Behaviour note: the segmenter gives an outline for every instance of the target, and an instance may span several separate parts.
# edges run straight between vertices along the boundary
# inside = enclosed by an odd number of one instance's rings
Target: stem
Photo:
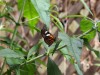
[[[18,24],[20,20],[23,13],[24,8],[26,1],[27,0],[22,0],[24,1],[22,7],[19,17],[18,22]]]
[[[58,50],[62,49],[63,48],[68,46],[66,45],[63,46],[57,49]]]
[[[6,59],[4,59],[4,60],[0,73],[0,75],[2,75],[3,70],[4,68],[5,63],[6,65]]]
[[[12,49],[12,45],[15,38],[16,32],[17,34],[17,30],[19,23],[19,22],[21,18],[23,11],[26,1],[27,0],[24,0],[23,6],[20,13],[18,21],[16,24],[12,38],[10,46]]]
[[[12,38],[10,45],[11,49],[12,47],[12,45],[15,38],[15,36],[17,32],[17,28],[18,26],[16,24],[15,28]]]
[[[78,38],[80,38],[93,31],[94,29],[92,27],[91,29],[83,33],[82,35],[78,36]]]
[[[61,18],[86,18],[92,21],[93,22],[94,22],[91,18],[81,15],[66,15],[63,17]]]
[[[24,22],[20,22],[20,24],[31,21],[39,18],[39,16],[37,16]]]
[[[30,61],[26,61],[26,62],[21,64],[20,66],[24,65],[25,64],[29,63],[33,61],[46,55],[46,53],[45,53],[43,54],[42,54],[34,58],[29,60]]]

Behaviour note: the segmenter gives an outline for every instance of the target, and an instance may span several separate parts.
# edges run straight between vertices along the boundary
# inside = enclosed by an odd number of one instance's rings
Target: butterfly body
[[[50,46],[54,43],[55,39],[55,38],[48,30],[47,32],[47,27],[46,29],[45,25],[41,31],[41,34],[44,39],[45,43],[49,45]]]

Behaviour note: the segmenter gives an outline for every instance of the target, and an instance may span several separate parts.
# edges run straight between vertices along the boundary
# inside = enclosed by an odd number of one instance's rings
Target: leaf
[[[70,61],[72,58],[68,51],[67,47],[63,48],[60,50],[60,51],[67,60]],[[61,47],[67,44],[63,43],[63,42],[62,40],[59,47]]]
[[[27,57],[28,60],[33,53],[34,52],[38,51],[39,47],[40,49],[41,43],[34,45],[29,51]]]
[[[26,0],[24,8],[23,13],[24,17],[28,19],[29,21],[29,26],[32,30],[33,29],[38,21],[38,19],[37,19],[39,15],[38,14],[36,10],[32,4],[30,0]],[[18,6],[19,10],[21,10],[23,5],[23,3],[25,0],[18,0]],[[36,17],[37,17],[37,18],[36,19]],[[34,20],[31,20],[32,19]]]
[[[79,75],[83,75],[83,74],[78,65],[79,64],[74,64],[75,68],[77,71]]]
[[[47,26],[48,28],[50,24],[50,15],[49,10],[50,4],[50,0],[31,0],[31,1],[38,13],[40,17]]]
[[[62,75],[61,72],[58,67],[53,60],[50,59],[50,57],[48,57],[47,70],[47,75]]]
[[[100,67],[100,64],[99,63],[97,63],[93,65]]]
[[[23,62],[25,60],[18,58],[6,58],[6,61],[9,66],[13,68],[14,68]]]
[[[7,48],[5,49],[0,50],[0,56],[2,57],[15,58],[20,58],[20,57],[17,53],[10,49]]]
[[[83,18],[80,23],[81,27],[81,29],[84,33],[85,32],[92,28],[93,26],[93,25],[92,21],[89,20],[85,18]]]
[[[93,28],[93,24],[92,21],[89,20],[84,18],[84,19],[81,20],[80,25],[81,31],[84,33]],[[90,41],[95,37],[96,31],[94,30],[90,32],[84,36],[83,37],[88,39]]]
[[[0,50],[4,49],[4,47],[2,46],[0,46]]]
[[[46,62],[44,62],[44,61],[40,59],[36,59],[35,62],[40,64],[46,67],[47,67]]]
[[[100,22],[98,22],[97,25],[97,29],[100,33]]]
[[[62,40],[58,40],[56,43],[55,47],[52,53],[52,55],[53,55],[59,46],[59,45],[61,41]]]
[[[84,0],[80,0],[88,11],[90,12],[93,17],[93,14],[86,3],[85,2]]]
[[[59,36],[58,39],[59,37],[66,46],[67,44],[67,49],[70,55],[73,56],[73,57],[76,61],[78,65],[78,68],[80,68],[80,57],[81,53],[82,49],[81,51],[83,45],[83,41],[77,38],[72,37],[74,38],[68,36],[66,33],[62,33],[60,32],[58,36]],[[79,73],[78,69],[76,69],[79,74],[81,75],[82,74],[81,69]]]
[[[21,65],[20,71],[21,75],[35,75],[36,70],[36,66],[34,64],[36,63],[28,63],[30,64],[26,64],[22,66]]]

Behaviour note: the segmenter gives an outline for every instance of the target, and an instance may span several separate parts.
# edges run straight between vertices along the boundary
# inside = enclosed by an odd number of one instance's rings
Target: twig
[[[92,27],[91,29],[85,32],[79,36],[77,37],[80,38],[93,31],[94,29]]]
[[[23,6],[21,12],[19,16],[18,22],[16,24],[12,38],[10,46],[12,49],[12,45],[17,32],[17,27],[18,29],[20,19],[23,13],[24,8],[26,1],[27,0],[24,0]]]
[[[21,64],[20,66],[22,66],[23,65],[31,62],[42,57],[46,55],[46,53],[45,53],[43,54],[42,54],[34,58],[29,60],[30,61],[26,61],[26,62]]]

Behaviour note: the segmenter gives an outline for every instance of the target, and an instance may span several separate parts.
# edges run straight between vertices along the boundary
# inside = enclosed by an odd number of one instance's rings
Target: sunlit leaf
[[[93,25],[92,21],[89,20],[84,18],[84,19],[81,20],[80,25],[81,31],[84,33],[93,28],[94,25]],[[88,39],[90,41],[95,37],[96,31],[94,30],[85,35],[83,37]]]
[[[50,15],[49,10],[50,4],[50,0],[31,0],[32,3],[36,9],[39,14],[40,17],[45,24],[49,27],[50,23]]]
[[[28,20],[29,26],[31,29],[34,29],[35,26],[38,21],[38,16],[39,16],[36,10],[30,0],[26,0],[23,12],[24,17],[28,19],[29,21]],[[25,0],[18,0],[18,6],[19,10],[21,10],[23,6],[23,4]],[[37,17],[37,18],[36,19],[36,17]],[[34,20],[31,20],[32,19]]]

